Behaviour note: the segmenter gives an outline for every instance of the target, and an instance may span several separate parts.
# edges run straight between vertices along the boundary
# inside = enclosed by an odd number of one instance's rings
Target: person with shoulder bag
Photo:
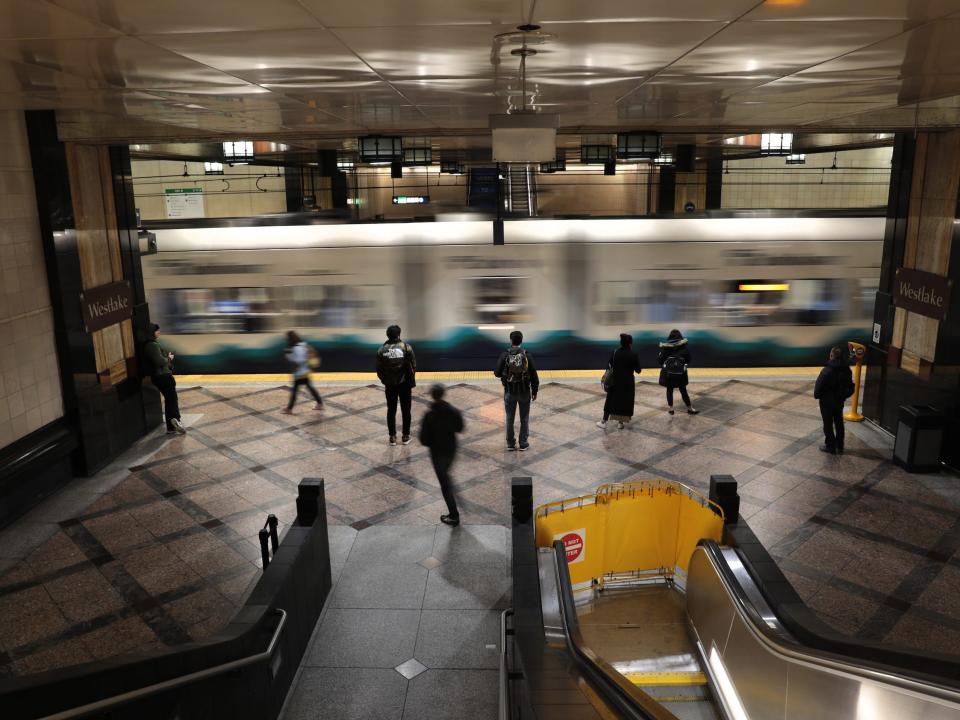
[[[661,368],[659,380],[659,384],[666,388],[666,396],[669,414],[674,415],[673,402],[673,395],[674,389],[679,389],[682,398],[687,408],[687,413],[693,415],[698,414],[698,410],[693,407],[687,389],[689,381],[687,369],[691,361],[691,357],[687,339],[683,337],[679,330],[675,329],[670,332],[667,341],[659,344],[658,362]]]
[[[284,414],[292,414],[299,388],[304,385],[315,400],[315,410],[323,410],[322,398],[310,381],[310,371],[319,366],[319,356],[316,351],[300,338],[296,332],[290,330],[287,334],[287,347],[285,351],[286,358],[293,366],[293,383],[287,407],[283,410]]]
[[[626,423],[630,421],[634,412],[635,398],[635,381],[634,374],[641,374],[639,355],[632,350],[632,335],[620,333],[620,347],[614,350],[610,358],[607,370],[604,374],[602,384],[607,393],[603,411],[603,419],[596,423],[598,427],[605,428],[610,418],[616,419],[619,429],[623,429]]]
[[[399,402],[402,419],[402,445],[410,444],[412,390],[416,385],[416,359],[412,347],[400,339],[401,329],[399,325],[391,325],[386,329],[387,341],[378,349],[376,370],[378,377],[384,386],[387,403],[387,421],[390,445],[397,445],[396,420],[396,410]]]
[[[147,368],[153,384],[160,392],[163,398],[165,420],[167,433],[175,433],[184,434],[186,430],[182,423],[173,369],[174,354],[163,349],[159,342],[160,326],[154,323],[150,325],[150,336],[144,346],[144,351]]]

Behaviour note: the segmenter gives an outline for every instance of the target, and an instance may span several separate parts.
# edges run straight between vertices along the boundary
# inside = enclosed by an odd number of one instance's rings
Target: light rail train
[[[546,220],[506,221],[504,246],[493,246],[491,222],[473,221],[360,224],[257,225],[177,228],[154,226],[158,252],[142,259],[151,317],[162,326],[166,341],[177,354],[180,373],[284,372],[283,333],[293,328],[321,351],[324,370],[370,370],[386,326],[397,322],[416,351],[422,370],[490,369],[512,328],[521,329],[540,367],[554,369],[602,367],[620,332],[631,332],[645,366],[656,364],[656,343],[675,327],[690,337],[696,366],[777,366],[821,363],[830,344],[869,338],[880,266],[884,221],[882,217],[763,217]]]

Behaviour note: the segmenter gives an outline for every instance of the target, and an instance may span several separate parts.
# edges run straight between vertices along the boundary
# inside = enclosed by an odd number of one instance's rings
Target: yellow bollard
[[[850,353],[854,355],[856,359],[856,363],[854,375],[854,391],[851,400],[851,409],[843,415],[845,421],[859,422],[863,421],[864,417],[858,410],[862,375],[863,363],[865,352],[865,346],[861,344],[850,341],[848,341],[848,348]]]

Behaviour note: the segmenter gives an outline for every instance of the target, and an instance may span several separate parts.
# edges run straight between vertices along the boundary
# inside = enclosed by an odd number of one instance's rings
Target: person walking
[[[529,412],[531,402],[536,400],[539,387],[539,379],[532,357],[522,346],[523,334],[516,330],[510,333],[511,347],[500,355],[494,374],[501,379],[504,389],[504,397],[506,428],[506,449],[510,451],[517,450],[514,425],[517,409],[520,415],[519,450],[526,451],[529,447]]]
[[[439,519],[446,525],[455,526],[459,524],[459,513],[453,489],[453,484],[449,472],[456,455],[457,443],[456,434],[464,431],[464,424],[462,415],[458,410],[444,400],[445,388],[440,384],[435,384],[429,389],[433,402],[423,419],[419,437],[421,444],[429,448],[430,456],[448,512]]]
[[[386,330],[387,340],[377,352],[377,376],[384,385],[387,404],[387,421],[390,445],[397,445],[396,420],[396,409],[399,401],[402,419],[402,444],[408,445],[410,441],[411,417],[411,391],[415,386],[416,360],[412,347],[400,339],[401,329],[399,325],[391,325]]]
[[[174,358],[174,353],[165,351],[159,343],[160,326],[154,323],[150,325],[150,338],[144,345],[147,367],[153,384],[160,392],[163,398],[165,420],[167,433],[175,433],[183,434],[187,431],[182,424],[175,379],[172,370],[172,365]]]
[[[311,361],[317,357],[315,352],[300,337],[295,331],[287,331],[287,347],[285,351],[286,358],[293,366],[293,382],[288,403],[283,414],[292,414],[300,386],[305,386],[315,400],[315,410],[323,410],[322,398],[310,381]]]
[[[638,355],[632,349],[633,338],[630,334],[620,333],[620,347],[613,351],[608,364],[609,376],[605,385],[606,395],[602,420],[596,423],[598,427],[605,429],[610,418],[618,422],[618,429],[623,429],[633,416],[635,400],[635,381],[634,374],[640,374],[642,369]]]
[[[669,414],[674,415],[673,402],[674,389],[679,389],[682,398],[686,406],[688,414],[694,415],[699,413],[692,405],[687,389],[689,381],[687,368],[691,361],[691,357],[687,339],[683,337],[679,330],[673,329],[670,333],[667,341],[659,344],[659,351],[658,362],[661,368],[659,380],[659,384],[665,387]]]
[[[853,394],[854,388],[851,369],[843,357],[843,348],[834,346],[830,351],[827,363],[821,371],[817,379],[814,390],[814,398],[818,400],[822,419],[825,442],[819,449],[830,454],[842,454],[844,450],[844,430],[843,409],[845,400]]]

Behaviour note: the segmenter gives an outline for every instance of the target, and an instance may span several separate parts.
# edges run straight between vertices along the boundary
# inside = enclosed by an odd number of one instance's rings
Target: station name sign
[[[939,320],[943,319],[949,307],[952,281],[942,276],[907,268],[901,268],[896,271],[893,299],[895,306],[929,317]]]
[[[133,298],[129,283],[121,281],[85,290],[80,296],[81,308],[86,332],[91,333],[132,317]]]

